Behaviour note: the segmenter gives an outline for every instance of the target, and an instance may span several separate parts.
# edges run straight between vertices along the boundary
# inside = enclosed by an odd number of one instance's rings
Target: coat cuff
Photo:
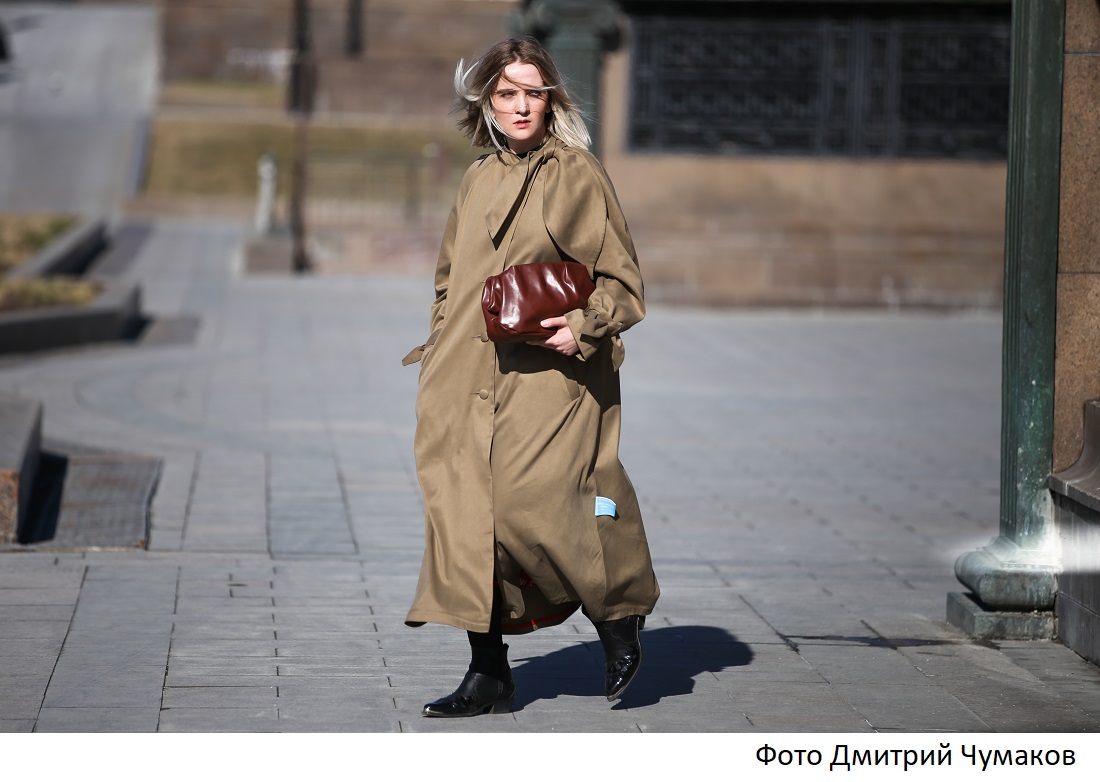
[[[577,356],[581,361],[586,360],[599,348],[599,340],[594,339],[591,335],[586,334],[585,327],[587,318],[584,309],[575,309],[565,314],[568,325],[579,350]]]

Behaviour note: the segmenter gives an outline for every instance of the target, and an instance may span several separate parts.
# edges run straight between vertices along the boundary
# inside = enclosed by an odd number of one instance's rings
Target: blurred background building
[[[374,263],[403,269],[431,255],[458,175],[475,155],[451,128],[452,75],[459,58],[471,59],[508,32],[532,33],[549,42],[595,121],[599,153],[615,181],[646,265],[648,292],[653,300],[728,305],[999,307],[1002,290],[1010,3],[985,0],[934,3],[645,0],[308,0],[308,35],[317,73],[310,151],[309,207],[319,253],[334,269]],[[208,205],[254,194],[256,156],[270,150],[280,163],[280,192],[285,194],[291,147],[284,118],[296,12],[295,0],[160,0],[160,12],[163,81],[143,193],[146,206],[200,194]],[[401,236],[383,234],[396,223],[407,229]]]
[[[528,2],[524,8],[525,27],[553,39],[573,6],[605,6],[596,28],[607,43],[599,101],[601,155],[612,174],[644,251],[648,286],[661,298],[705,303],[951,307],[996,306],[1000,300],[1007,134],[1010,7],[1008,3],[790,2],[666,2],[631,0],[619,3]]]

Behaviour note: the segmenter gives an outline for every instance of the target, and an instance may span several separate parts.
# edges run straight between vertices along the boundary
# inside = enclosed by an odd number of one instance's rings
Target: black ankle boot
[[[642,651],[640,641],[640,632],[644,624],[644,616],[632,615],[621,619],[594,623],[604,649],[606,662],[605,675],[605,692],[608,700],[612,701],[620,697],[630,684],[639,669],[642,659]]]
[[[474,650],[475,659],[458,688],[449,695],[425,705],[422,711],[422,716],[452,718],[473,716],[488,713],[498,714],[511,712],[516,688],[506,659],[507,645],[503,645],[500,649],[487,653],[483,650]],[[484,672],[487,657],[495,675]]]

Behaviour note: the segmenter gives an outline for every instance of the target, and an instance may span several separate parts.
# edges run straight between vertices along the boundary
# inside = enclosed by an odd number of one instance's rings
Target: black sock
[[[481,633],[468,631],[468,638],[471,648],[471,662],[469,670],[503,680],[507,678],[508,668],[506,657],[507,648],[503,643],[501,611],[502,598],[498,588],[494,586],[489,632]]]

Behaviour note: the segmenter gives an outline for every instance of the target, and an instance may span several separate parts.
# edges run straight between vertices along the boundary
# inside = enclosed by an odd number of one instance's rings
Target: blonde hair
[[[567,91],[562,77],[547,50],[532,37],[504,39],[493,46],[467,69],[463,60],[459,61],[453,78],[457,98],[453,111],[459,115],[458,126],[475,146],[486,147],[493,146],[502,151],[508,146],[500,137],[503,133],[493,114],[492,95],[506,67],[516,62],[536,66],[546,85],[517,85],[529,89],[535,88],[546,90],[549,94],[546,118],[547,131],[568,145],[587,148],[591,141],[582,113]]]

